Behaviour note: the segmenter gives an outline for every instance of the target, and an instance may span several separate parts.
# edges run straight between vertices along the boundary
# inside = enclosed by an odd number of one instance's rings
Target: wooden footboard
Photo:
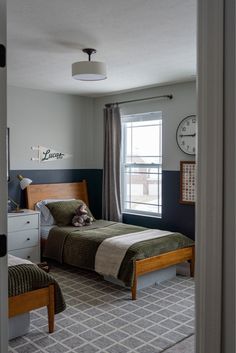
[[[186,261],[190,261],[190,272],[191,276],[194,276],[195,256],[195,246],[184,248],[148,258],[134,261],[134,278],[133,285],[131,288],[132,300],[136,300],[137,296],[137,284],[138,276],[157,270],[163,269]]]
[[[54,295],[54,285],[52,284],[47,287],[28,292],[20,295],[14,296],[9,298],[9,318],[37,309],[42,307],[47,306],[48,318],[48,323],[49,333],[52,333],[54,330],[54,314],[55,310]]]

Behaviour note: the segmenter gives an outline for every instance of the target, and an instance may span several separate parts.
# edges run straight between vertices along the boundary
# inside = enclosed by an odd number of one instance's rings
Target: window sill
[[[162,219],[162,215],[151,214],[147,214],[143,213],[144,214],[137,213],[126,211],[122,212],[122,215],[127,215],[142,217],[155,218]]]

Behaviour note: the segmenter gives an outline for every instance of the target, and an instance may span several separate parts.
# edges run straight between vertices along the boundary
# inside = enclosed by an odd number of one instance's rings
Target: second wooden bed
[[[8,314],[9,318],[24,314],[36,309],[43,307],[47,307],[48,317],[48,323],[49,333],[54,332],[54,315],[63,311],[66,306],[61,289],[57,281],[50,274],[45,272],[41,267],[27,260],[22,259],[9,254],[8,255]],[[15,332],[12,336],[23,331],[16,329],[16,321],[11,321],[13,330]]]
[[[55,310],[54,293],[54,284],[50,284],[50,285],[44,288],[38,289],[31,291],[15,296],[9,297],[9,307],[8,314],[9,318],[10,318],[38,309],[42,307],[47,307],[48,317],[48,329],[49,333],[54,333],[54,314]]]

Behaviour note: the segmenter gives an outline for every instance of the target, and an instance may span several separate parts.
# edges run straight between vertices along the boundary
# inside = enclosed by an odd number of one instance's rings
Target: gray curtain
[[[121,144],[121,120],[119,106],[117,105],[113,105],[110,107],[104,109],[104,157],[103,180],[103,218],[107,220],[118,221],[118,222],[122,220],[121,207],[121,199],[120,176],[120,166]]]

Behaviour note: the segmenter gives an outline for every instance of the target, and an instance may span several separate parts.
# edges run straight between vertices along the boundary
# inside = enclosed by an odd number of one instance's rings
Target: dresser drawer
[[[38,246],[39,242],[38,229],[32,229],[30,230],[25,230],[16,232],[12,232],[8,233],[8,249],[9,251],[17,249],[26,248],[36,246]]]
[[[36,263],[40,262],[39,249],[39,247],[33,247],[29,248],[21,249],[9,251],[9,254],[14,255],[14,256],[29,260]]]
[[[23,215],[19,217],[16,216],[8,217],[8,232],[12,232],[25,230],[29,229],[38,228],[39,224],[38,219],[38,214],[32,214],[30,215]]]

